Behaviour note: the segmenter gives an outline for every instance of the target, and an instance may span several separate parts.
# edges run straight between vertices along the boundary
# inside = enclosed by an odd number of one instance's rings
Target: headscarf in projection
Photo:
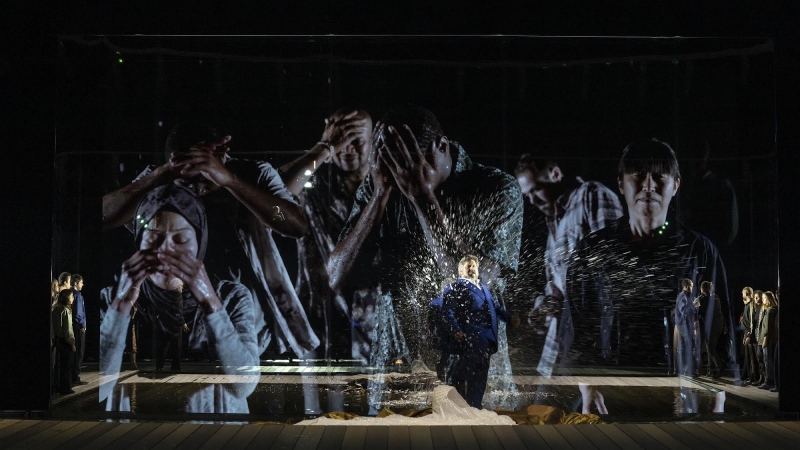
[[[134,237],[137,248],[140,246],[144,231],[154,216],[160,211],[168,211],[181,215],[195,230],[198,243],[198,252],[196,257],[202,260],[205,255],[208,239],[207,217],[204,206],[195,193],[190,189],[174,184],[168,184],[157,188],[148,193],[142,200],[138,206],[134,217]],[[177,335],[184,323],[184,305],[191,306],[197,305],[189,289],[185,289],[182,295],[177,291],[171,291],[163,289],[157,286],[148,278],[142,283],[141,294],[138,302],[145,312],[145,316],[155,324],[160,327],[163,332],[170,335]]]

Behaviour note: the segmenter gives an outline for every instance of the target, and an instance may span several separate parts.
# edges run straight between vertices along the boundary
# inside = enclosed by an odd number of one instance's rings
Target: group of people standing
[[[755,290],[748,285],[742,291],[744,310],[740,318],[739,323],[743,335],[742,340],[742,345],[744,352],[744,373],[742,379],[742,386],[752,385],[773,392],[779,392],[779,377],[777,371],[779,367],[778,349],[779,341],[779,289],[774,292]]]
[[[72,387],[76,385],[84,385],[88,383],[80,379],[81,367],[85,351],[86,313],[84,300],[81,292],[84,284],[82,275],[64,272],[51,282],[51,319],[50,335],[52,387],[51,391],[62,395],[74,393]]]

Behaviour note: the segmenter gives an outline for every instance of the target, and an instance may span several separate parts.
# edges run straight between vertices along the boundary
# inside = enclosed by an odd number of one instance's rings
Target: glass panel
[[[771,41],[760,39],[692,39],[488,37],[248,37],[62,36],[59,47],[53,273],[81,273],[86,323],[84,354],[77,393],[53,397],[53,413],[64,416],[246,421],[301,419],[338,411],[364,415],[440,406],[436,386],[452,384],[469,404],[491,410],[518,410],[538,403],[580,413],[600,413],[604,421],[646,421],[700,418],[769,417],[773,406],[756,406],[721,389],[717,377],[736,385],[753,374],[763,354],[763,373],[769,366],[774,313],[753,312],[742,303],[741,288],[778,292],[774,79]],[[55,310],[54,387],[74,361],[64,305]],[[478,256],[477,274],[469,272],[468,253]],[[84,315],[76,305],[70,309],[73,318]],[[693,282],[682,295],[682,280]]]

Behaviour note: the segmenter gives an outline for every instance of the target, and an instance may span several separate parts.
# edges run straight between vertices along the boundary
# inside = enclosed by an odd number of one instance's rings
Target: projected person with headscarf
[[[121,366],[131,309],[135,304],[139,309],[140,320],[148,321],[161,335],[172,336],[179,334],[185,322],[190,324],[189,345],[192,349],[211,349],[219,356],[223,373],[244,376],[228,384],[212,384],[190,395],[185,409],[189,412],[220,413],[248,413],[247,397],[254,389],[258,378],[239,371],[241,367],[258,365],[258,349],[254,321],[254,303],[249,290],[242,284],[226,280],[212,282],[203,263],[209,239],[206,211],[197,196],[189,189],[172,184],[156,188],[144,197],[135,212],[135,243],[138,249],[123,265],[117,284],[101,291],[100,371],[106,375],[118,374]],[[115,381],[101,387],[100,400],[106,401],[108,410],[126,410],[125,390],[113,390]],[[182,284],[184,293],[174,287]]]
[[[160,166],[148,166],[132,183],[103,196],[103,228],[107,229],[122,225],[131,226],[135,208],[142,198],[158,186],[177,184],[187,187],[196,193],[208,214],[209,243],[204,262],[207,273],[212,281],[228,280],[240,282],[250,291],[255,303],[255,324],[260,355],[271,345],[276,354],[291,350],[300,357],[319,346],[319,340],[312,328],[297,296],[272,236],[273,231],[295,238],[303,236],[307,229],[307,222],[302,209],[295,201],[281,179],[278,171],[267,162],[232,158],[229,154],[230,136],[221,136],[215,128],[199,123],[187,122],[174,126],[166,140],[165,153],[168,162]]]

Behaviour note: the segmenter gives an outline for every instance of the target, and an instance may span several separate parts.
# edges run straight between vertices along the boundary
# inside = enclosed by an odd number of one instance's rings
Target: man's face
[[[690,282],[689,284],[684,287],[684,290],[687,292],[691,292],[693,289],[693,283]]]
[[[618,179],[619,189],[625,198],[629,213],[632,218],[658,218],[665,219],[669,204],[672,198],[677,192],[680,182],[670,174],[638,173],[627,174]]]
[[[478,272],[479,266],[477,261],[473,260],[468,260],[459,266],[459,275],[461,278],[474,279],[472,280],[478,279]]]
[[[554,215],[555,211],[554,203],[556,199],[552,193],[552,187],[557,183],[561,181],[560,169],[556,166],[540,170],[528,169],[516,176],[521,189],[522,195],[527,198],[529,202],[545,214],[549,216]]]
[[[368,163],[368,158],[371,148],[371,139],[372,123],[369,118],[359,117],[366,120],[364,126],[360,126],[346,139],[342,143],[335,146],[334,151],[331,157],[332,162],[343,171],[347,173],[358,172],[367,167]]]
[[[742,296],[744,304],[747,304],[752,300],[751,296],[747,291],[743,290],[742,292]]]
[[[76,289],[77,291],[81,291],[83,287],[83,280],[81,280],[76,283],[75,282],[74,289]]]

